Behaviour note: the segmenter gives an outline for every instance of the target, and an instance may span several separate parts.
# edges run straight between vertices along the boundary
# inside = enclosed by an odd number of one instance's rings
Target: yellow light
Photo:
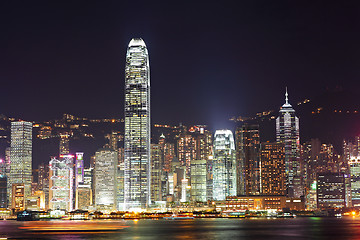
[[[354,217],[356,214],[356,212],[354,211],[351,213]]]

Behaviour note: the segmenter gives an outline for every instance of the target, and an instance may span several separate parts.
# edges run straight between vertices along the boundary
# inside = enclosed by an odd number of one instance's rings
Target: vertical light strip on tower
[[[125,122],[124,153],[124,204],[126,209],[137,209],[147,207],[150,203],[150,113],[150,77],[148,53],[145,43],[142,39],[133,38],[129,43],[126,56],[125,77]]]

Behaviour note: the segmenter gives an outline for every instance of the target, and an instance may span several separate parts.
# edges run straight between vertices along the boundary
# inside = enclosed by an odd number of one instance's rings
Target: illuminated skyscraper
[[[73,180],[74,176],[73,167],[73,161],[74,155],[61,155],[60,159],[52,158],[49,163],[49,208],[54,210],[61,209],[69,211],[73,211]]]
[[[151,144],[151,196],[151,201],[153,202],[162,200],[162,191],[161,193],[162,187],[162,183],[161,179],[162,173],[163,158],[162,149],[160,144]]]
[[[196,140],[192,135],[184,133],[182,133],[179,138],[177,142],[177,145],[178,159],[181,165],[182,166],[186,166],[186,177],[189,178],[190,176],[190,170],[191,162],[196,159]]]
[[[285,195],[285,166],[284,161],[285,157],[284,150],[284,145],[281,143],[262,143],[261,146],[261,195]]]
[[[31,195],[32,169],[32,122],[19,121],[17,122],[11,122],[11,145],[10,162],[11,160],[10,169],[10,174],[8,180],[9,202],[11,201],[12,197],[12,184],[23,184],[24,188],[24,194],[25,199]]]
[[[216,130],[214,137],[214,147],[213,170],[213,200],[224,200],[228,196],[236,196],[236,166],[235,145],[233,135],[230,130]]]
[[[237,129],[235,135],[237,147],[237,162],[238,180],[237,178],[238,186],[238,195],[259,195],[260,193],[260,144],[259,125],[251,125],[246,123]]]
[[[285,163],[286,189],[288,197],[300,197],[303,193],[301,180],[300,157],[300,148],[299,125],[299,119],[295,115],[295,111],[289,103],[288,100],[288,94],[286,90],[285,99],[285,104],[281,107],[280,112],[280,116],[276,120],[276,136],[277,142],[281,142],[284,143],[285,149]]]
[[[118,152],[110,149],[99,149],[94,156],[96,156],[94,173],[95,189],[95,206],[96,210],[105,211],[116,211],[116,174],[118,159]]]
[[[207,167],[206,169],[207,164],[207,160],[203,159],[205,160],[196,160],[192,161],[191,166],[191,191],[190,189],[191,195],[190,200],[196,202],[206,202],[207,200]]]
[[[334,208],[342,208],[346,206],[345,193],[346,192],[345,187],[345,178],[343,173],[334,173],[329,172],[325,173],[319,173],[317,177],[317,206],[319,209]]]
[[[148,53],[145,43],[141,38],[134,38],[129,43],[126,56],[125,77],[125,123],[124,146],[124,203],[126,209],[146,208],[150,203],[150,178],[151,174],[150,167],[150,133],[151,129],[150,122],[150,73]]]
[[[75,168],[75,187],[77,190],[78,185],[84,182],[84,162],[83,157],[84,153],[82,152],[78,152],[76,153]]]

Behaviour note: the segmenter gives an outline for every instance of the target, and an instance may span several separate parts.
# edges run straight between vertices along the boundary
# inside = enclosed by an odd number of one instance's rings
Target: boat
[[[191,215],[185,214],[173,214],[173,215],[169,217],[165,217],[162,219],[169,220],[189,220],[194,219],[194,217],[191,213]]]

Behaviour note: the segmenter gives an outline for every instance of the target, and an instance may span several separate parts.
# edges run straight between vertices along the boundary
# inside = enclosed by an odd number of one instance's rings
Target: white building
[[[225,200],[227,196],[236,196],[236,189],[237,185],[236,180],[236,159],[235,146],[233,134],[230,130],[216,130],[214,137],[214,147],[213,170],[213,200]]]
[[[130,42],[127,50],[125,72],[125,123],[124,146],[124,204],[126,209],[145,209],[150,203],[150,178],[151,174],[150,167],[150,133],[151,129],[150,124],[150,74],[148,52],[145,44],[143,40],[139,38],[133,38]]]
[[[74,181],[73,183],[74,176],[73,165],[73,161],[74,155],[61,155],[60,159],[52,158],[49,163],[49,208],[53,210],[61,210],[72,211],[74,202]]]
[[[288,94],[286,89],[285,100],[285,104],[281,108],[279,112],[279,116],[276,120],[276,141],[284,143],[285,149],[285,175],[286,193],[288,197],[299,197],[303,195],[302,181],[301,177],[300,160],[300,148],[299,125],[299,119],[295,115],[295,111],[289,103],[288,100]]]
[[[105,211],[110,212],[116,210],[116,174],[118,159],[118,152],[111,149],[99,149],[95,154],[94,182],[95,184],[95,209],[101,211]]]

